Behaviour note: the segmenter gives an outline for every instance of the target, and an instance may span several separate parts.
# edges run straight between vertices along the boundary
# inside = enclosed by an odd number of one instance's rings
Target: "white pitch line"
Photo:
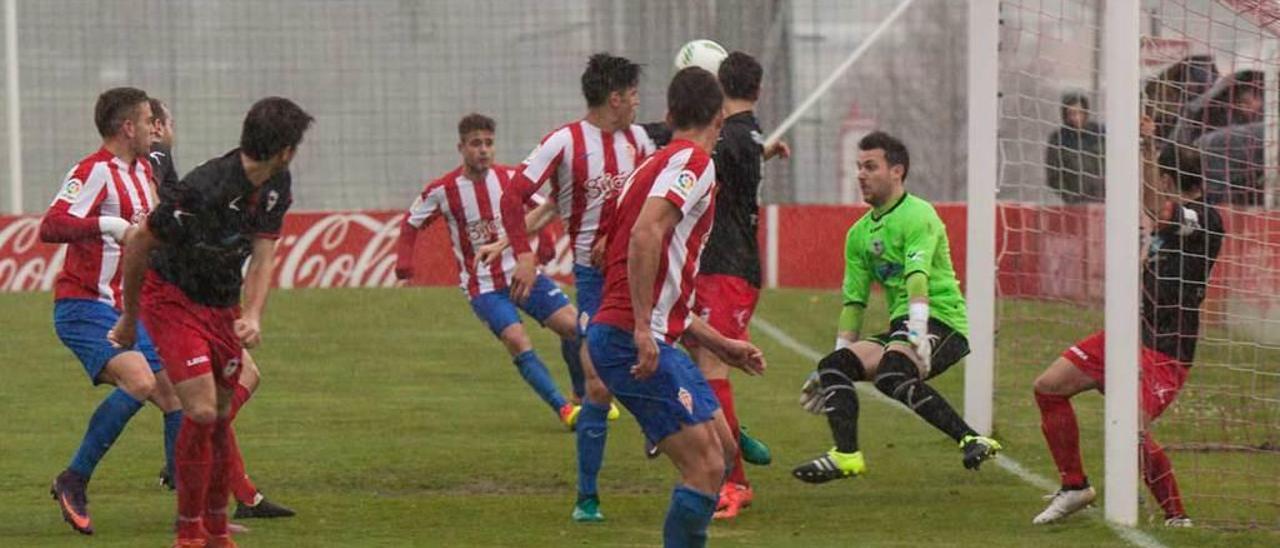
[[[752,318],[751,325],[790,350],[813,362],[820,360],[825,355],[798,341],[780,328],[760,317]],[[1029,470],[1017,461],[1004,455],[998,455],[994,461],[999,467],[1017,477],[1028,484],[1044,491],[1056,491],[1059,486],[1051,480]],[[1168,548],[1155,538],[1136,528],[1110,522],[1104,520],[1110,529],[1124,541],[1141,548]],[[861,383],[856,386],[860,394],[870,396],[877,401],[887,404],[901,411],[914,414],[900,403]],[[1086,515],[1098,519],[1102,519],[1098,512],[1086,511]]]

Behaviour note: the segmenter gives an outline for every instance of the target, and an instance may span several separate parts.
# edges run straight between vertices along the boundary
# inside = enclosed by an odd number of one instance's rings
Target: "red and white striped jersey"
[[[653,293],[653,309],[649,320],[653,334],[675,344],[689,324],[694,296],[694,280],[698,270],[701,253],[712,228],[715,189],[715,167],[708,154],[691,141],[675,140],[642,163],[626,182],[618,199],[617,216],[609,230],[604,270],[605,284],[603,300],[595,321],[630,331],[635,329],[627,269],[631,231],[646,200],[653,197],[665,199],[680,209],[682,217],[665,238]]]
[[[57,195],[45,215],[43,230],[52,230],[65,235],[57,241],[67,242],[66,258],[55,283],[54,299],[94,299],[121,309],[122,249],[114,238],[97,230],[99,217],[115,217],[135,223],[143,219],[156,204],[150,162],[144,157],[138,157],[131,165],[103,148],[82,160],[68,172]]]
[[[552,183],[550,197],[554,199],[571,241],[576,264],[590,266],[590,251],[597,238],[597,230],[600,226],[606,197],[615,195],[627,177],[644,159],[655,152],[656,146],[641,126],[632,124],[628,129],[607,133],[583,119],[566,125],[548,134],[517,170],[537,188],[550,178]]]
[[[500,200],[511,179],[513,167],[494,165],[487,173],[482,184],[468,178],[462,166],[429,183],[410,207],[406,221],[413,229],[421,229],[439,217],[446,220],[459,270],[461,288],[472,298],[484,293],[501,290],[507,287],[516,264],[515,254],[510,247],[503,251],[500,260],[491,261],[488,265],[477,265],[477,249],[506,235],[501,219]]]

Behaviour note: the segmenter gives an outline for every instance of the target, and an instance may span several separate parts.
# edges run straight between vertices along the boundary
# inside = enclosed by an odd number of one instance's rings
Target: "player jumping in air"
[[[655,148],[643,129],[634,123],[638,102],[639,65],[621,57],[599,52],[591,57],[580,81],[588,109],[586,116],[549,133],[518,169],[502,202],[503,223],[517,262],[511,283],[511,296],[518,302],[524,301],[536,287],[536,262],[525,233],[523,212],[526,201],[548,180],[552,181],[549,201],[557,207],[564,222],[574,254],[574,275],[581,336],[600,305],[604,278],[597,266],[605,244],[603,230],[611,221],[615,193],[629,173]],[[582,373],[574,378],[574,394],[583,400],[576,422],[578,461],[578,496],[572,516],[576,521],[601,521],[597,479],[602,464],[607,436],[607,417],[616,416],[610,395],[591,366],[589,355],[582,351]],[[564,353],[578,352],[578,348],[565,348]]]
[[[479,264],[477,249],[505,237],[505,231],[499,208],[500,199],[511,181],[511,168],[494,165],[495,123],[491,118],[478,114],[469,114],[458,123],[459,149],[464,164],[429,183],[410,208],[400,228],[396,274],[401,280],[413,277],[414,246],[419,231],[439,217],[447,222],[460,275],[460,286],[467,295],[473,310],[507,349],[522,377],[568,427],[576,409],[558,390],[546,367],[535,351],[509,295],[511,278],[516,262],[515,254],[508,249],[488,264]],[[562,338],[565,357],[571,370],[578,369],[577,311],[553,280],[538,273],[529,296],[518,302],[518,307]],[[545,205],[529,213],[530,221],[554,216],[554,212]],[[524,231],[525,216],[522,207],[520,231]]]
[[[1148,219],[1154,218],[1143,267],[1141,324],[1140,387],[1142,466],[1145,482],[1165,514],[1166,526],[1185,527],[1193,525],[1184,509],[1170,460],[1149,432],[1152,424],[1175,400],[1186,380],[1198,342],[1200,306],[1225,233],[1219,212],[1204,202],[1200,155],[1193,149],[1180,146],[1167,146],[1153,163],[1154,151],[1148,135],[1144,150],[1144,173],[1146,198]],[[1032,520],[1037,524],[1053,523],[1089,505],[1097,497],[1084,472],[1079,445],[1079,431],[1070,398],[1089,390],[1103,391],[1106,364],[1104,332],[1099,331],[1074,344],[1053,362],[1034,382],[1034,394],[1041,413],[1041,428],[1061,479],[1061,489],[1053,496],[1047,508]],[[1174,197],[1161,205],[1161,196]]]
[[[884,394],[902,402],[924,420],[952,438],[962,450],[964,467],[974,470],[1002,449],[999,443],[972,430],[941,395],[925,382],[947,370],[969,353],[965,302],[952,266],[946,229],[931,204],[905,191],[904,184],[910,161],[906,145],[884,132],[875,131],[858,142],[858,178],[864,198],[873,208],[850,228],[846,240],[843,289],[844,303],[839,319],[835,351],[823,358],[803,386],[801,404],[809,412],[826,415],[836,444],[829,452],[794,468],[793,475],[804,482],[819,483],[863,474],[867,468],[857,438],[859,403],[853,382],[870,381]],[[859,341],[864,312],[873,280],[884,288],[891,318],[888,332]]]
[[[175,185],[160,187],[160,203],[128,238],[123,267],[123,313],[108,337],[119,347],[131,347],[137,337],[136,325],[139,315],[156,342],[156,346],[182,402],[183,422],[176,449],[178,528],[176,546],[235,546],[227,529],[227,501],[229,497],[232,449],[229,441],[232,397],[241,371],[244,345],[256,345],[261,337],[259,319],[267,298],[272,260],[286,211],[292,202],[289,166],[313,118],[289,99],[270,97],[255,103],[244,120],[240,148],[201,164]]]
[[[103,141],[100,149],[82,160],[68,173],[59,192],[42,220],[39,233],[43,242],[67,244],[66,258],[55,284],[54,327],[59,339],[78,357],[92,383],[116,386],[92,414],[81,445],[65,471],[58,476],[50,490],[65,520],[79,533],[92,534],[94,530],[88,510],[87,485],[98,463],[145,401],[151,400],[164,414],[165,460],[171,463],[181,421],[180,404],[146,329],[138,329],[137,344],[116,349],[107,340],[107,333],[120,317],[121,306],[120,263],[124,239],[156,204],[151,168],[147,160],[153,116],[146,92],[133,88],[113,88],[99,95],[95,109],[95,122]]]
[[[233,517],[237,519],[291,517],[295,512],[265,498],[245,472],[235,433],[233,428],[227,437],[232,447],[231,458],[231,491],[238,503]],[[159,186],[175,185],[180,181],[172,154],[176,135],[173,115],[167,105],[155,98],[151,98],[150,103],[154,120],[151,150],[149,157],[155,180]],[[260,376],[257,365],[246,349],[242,359],[242,373],[232,395],[231,414],[234,418],[259,386]],[[174,490],[174,464],[170,458],[160,476],[162,484]],[[266,265],[257,262],[252,268],[261,275],[258,269]],[[256,314],[244,314],[245,317],[258,318],[261,311]],[[246,343],[246,348],[253,347]]]
[[[692,313],[694,280],[703,246],[711,229],[715,196],[715,167],[709,155],[723,123],[721,87],[713,74],[694,66],[678,72],[668,88],[668,122],[675,132],[671,143],[642,163],[627,181],[619,199],[617,216],[608,229],[605,265],[605,291],[602,304],[587,333],[591,359],[605,385],[635,417],[646,437],[671,459],[681,474],[681,482],[673,492],[664,528],[664,544],[669,547],[704,546],[727,466],[733,466],[737,435],[730,430],[713,391],[690,358],[673,345],[682,338],[692,339],[727,363],[755,375],[764,372],[765,364],[760,351],[749,343],[725,338]]]

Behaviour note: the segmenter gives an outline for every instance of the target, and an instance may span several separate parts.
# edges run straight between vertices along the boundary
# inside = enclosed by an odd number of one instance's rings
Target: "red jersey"
[[[715,167],[707,153],[689,140],[675,140],[642,163],[627,181],[618,199],[617,217],[609,229],[604,270],[605,286],[601,307],[594,321],[629,331],[635,329],[627,269],[631,231],[646,200],[652,197],[665,199],[680,209],[682,218],[665,237],[653,292],[654,307],[650,319],[652,332],[669,343],[677,341],[689,324],[694,295],[694,282],[702,250],[712,228],[715,186]]]
[[[516,264],[515,254],[510,247],[503,251],[500,260],[491,261],[486,267],[477,265],[477,252],[480,247],[507,235],[501,220],[500,199],[511,179],[512,167],[495,165],[487,171],[484,182],[473,181],[466,176],[464,167],[459,167],[427,185],[411,206],[405,220],[409,229],[418,230],[426,226],[438,217],[444,218],[447,223],[460,275],[460,287],[472,298],[480,294],[505,289],[508,285]]]
[[[535,190],[551,179],[550,197],[554,199],[570,240],[576,264],[590,266],[590,251],[598,236],[598,230],[603,219],[606,198],[614,196],[622,183],[643,159],[653,154],[656,148],[642,127],[633,124],[628,129],[607,133],[583,119],[566,125],[547,135],[516,171],[531,183]]]
[[[56,279],[54,292],[55,300],[75,298],[97,300],[121,310],[122,247],[113,237],[101,232],[99,218],[114,217],[134,223],[143,219],[156,204],[150,162],[143,156],[129,163],[115,156],[104,147],[80,161],[68,172],[58,193],[42,219],[41,236],[47,241],[67,244],[66,256],[60,272]]]

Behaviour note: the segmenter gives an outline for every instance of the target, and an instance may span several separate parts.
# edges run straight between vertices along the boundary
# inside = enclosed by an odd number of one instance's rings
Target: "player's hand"
[[[802,385],[801,393],[799,401],[803,409],[808,412],[814,414],[824,414],[826,411],[826,395],[821,384],[819,373],[816,371],[811,372]]]
[[[525,303],[536,280],[537,272],[536,256],[532,251],[517,256],[517,263],[513,273],[510,288],[510,296],[512,300],[519,304]]]
[[[791,155],[791,150],[788,144],[783,141],[778,141],[764,149],[764,157],[766,161],[778,156],[783,159],[789,159]]]
[[[921,366],[921,378],[927,377],[931,367],[930,363],[932,351],[933,336],[928,333],[928,325],[927,320],[908,320],[907,324],[908,336],[908,341],[913,347],[919,359]]]
[[[114,348],[121,349],[128,349],[133,348],[136,341],[136,331],[137,319],[122,314],[118,319],[115,325],[107,334],[107,339]]]
[[[605,261],[605,255],[607,247],[607,237],[602,234],[593,245],[591,249],[590,256],[591,265],[597,269],[602,269]]]
[[[750,375],[762,375],[767,367],[762,351],[749,342],[727,339],[722,347],[714,350],[717,356],[727,364],[740,369]]]
[[[634,333],[634,341],[637,351],[637,363],[631,367],[631,374],[638,380],[646,380],[657,371],[659,350],[651,331],[647,329],[637,329]]]
[[[260,344],[261,340],[260,324],[258,320],[253,319],[239,318],[234,323],[234,330],[236,335],[246,349],[251,349],[256,347]]]
[[[478,265],[483,266],[487,265],[496,259],[499,259],[503,251],[509,246],[505,236],[495,241],[481,246],[477,250],[476,255]]]

